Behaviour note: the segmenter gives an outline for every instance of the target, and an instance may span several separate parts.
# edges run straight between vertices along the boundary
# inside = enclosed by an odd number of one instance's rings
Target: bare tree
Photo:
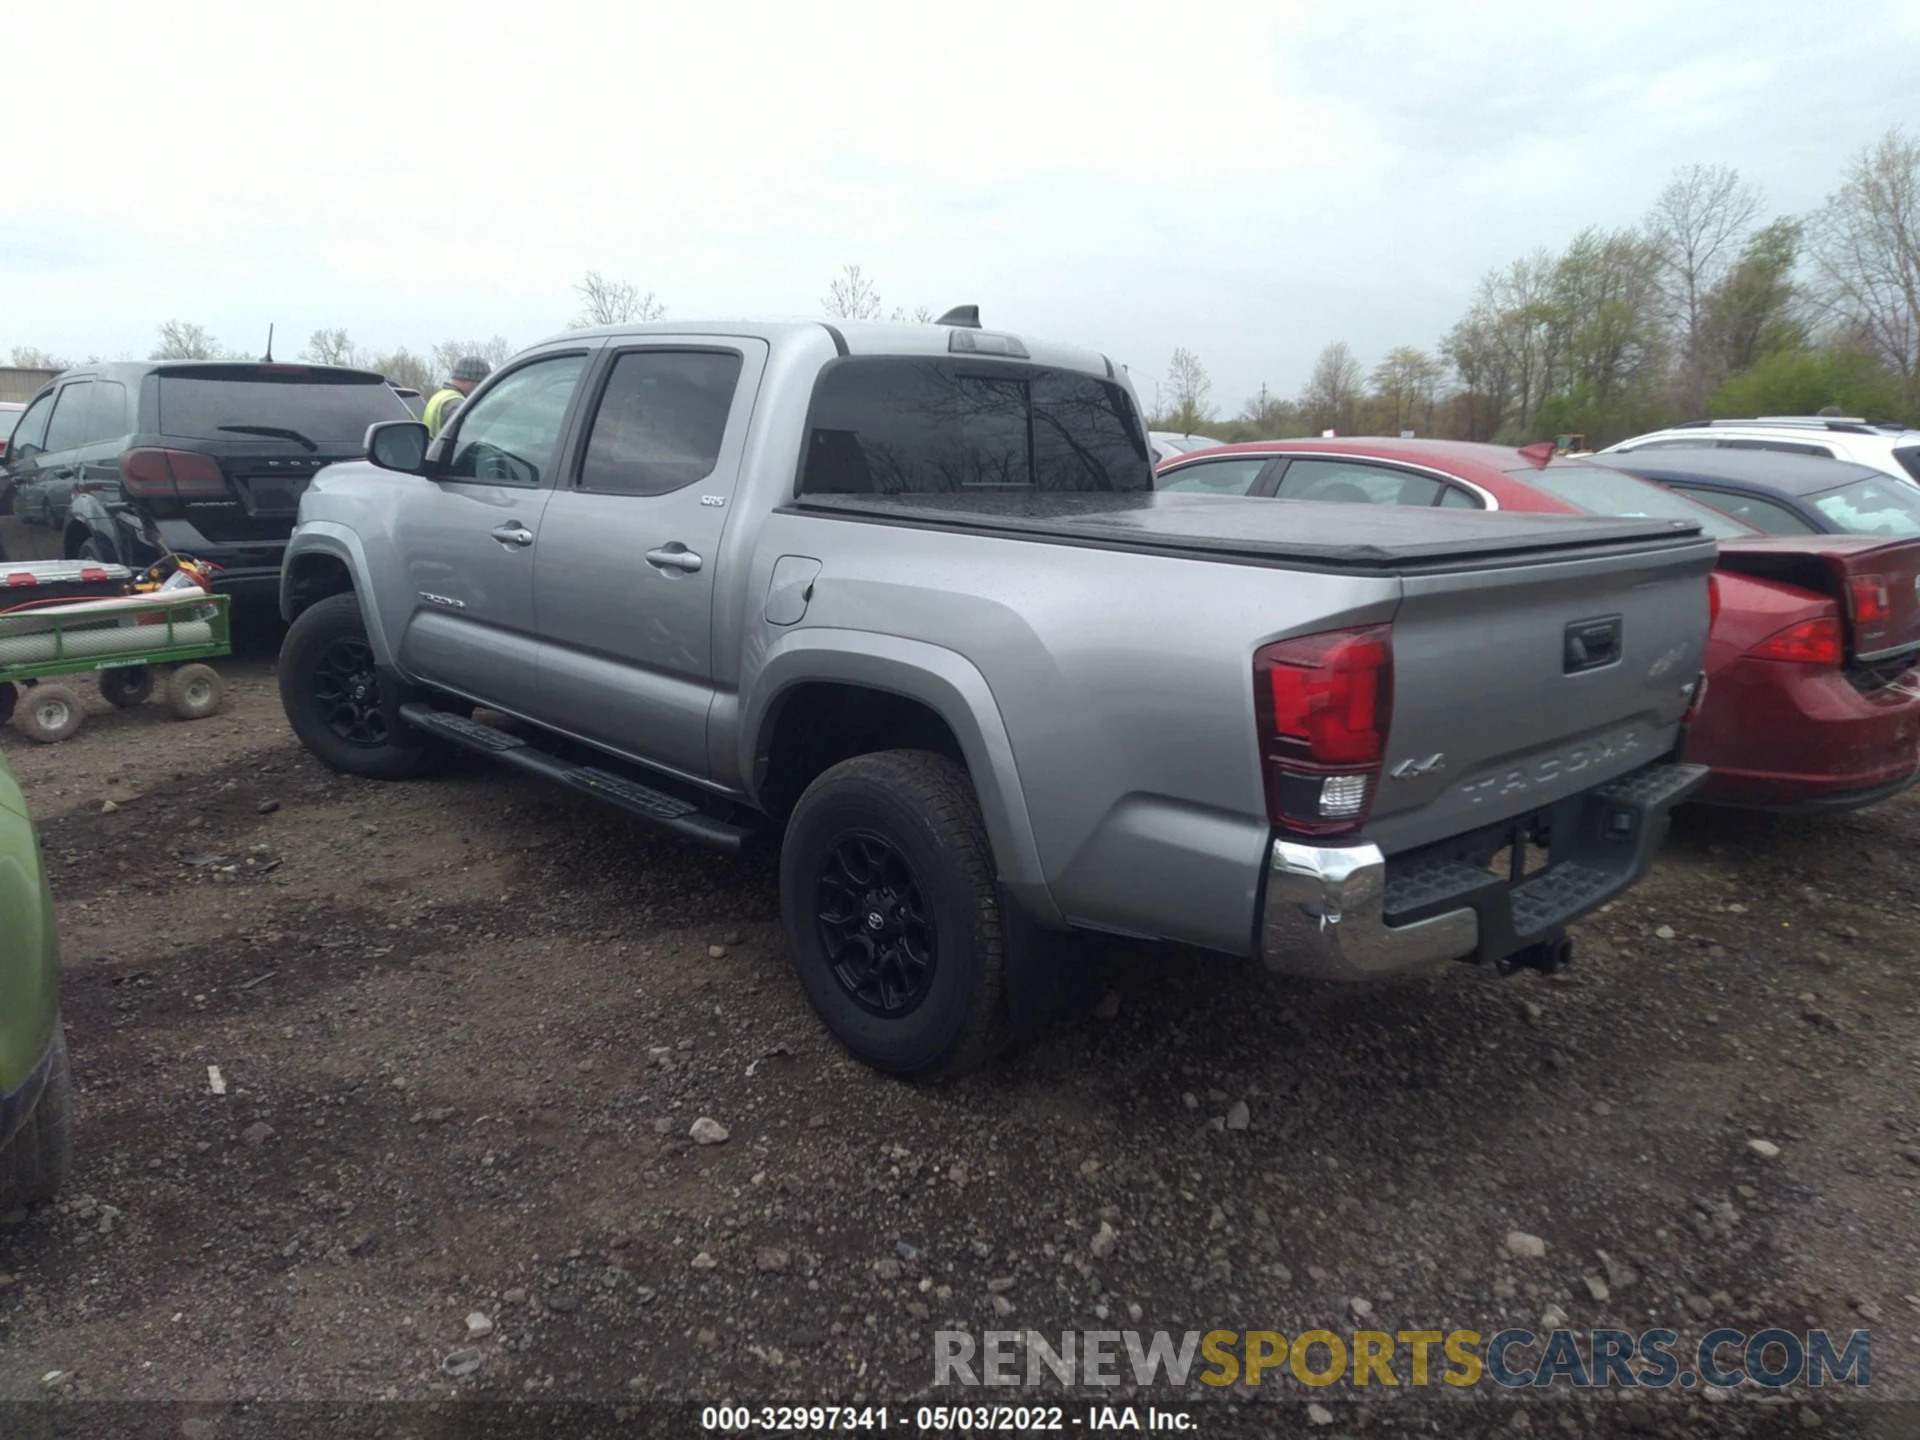
[[[911,313],[900,307],[896,307],[888,318],[894,322],[928,324],[935,319],[934,313],[929,307],[922,305],[914,308]]]
[[[487,362],[490,367],[497,367],[513,354],[513,346],[505,337],[497,335],[488,340],[445,340],[434,346],[432,354],[432,369],[438,378],[448,377],[459,360],[469,356],[475,356]]]
[[[1328,344],[1319,355],[1300,399],[1300,407],[1307,422],[1316,430],[1334,429],[1350,432],[1354,429],[1363,376],[1362,367],[1345,341]]]
[[[71,368],[72,361],[36,347],[30,346],[15,346],[11,352],[11,363],[14,367],[57,371]]]
[[[203,327],[195,323],[176,320],[169,320],[158,327],[159,343],[149,358],[156,360],[210,360],[220,358],[223,352],[216,339]]]
[[[433,388],[435,377],[431,360],[401,347],[387,354],[376,356],[367,362],[367,367],[377,371],[395,385],[419,390],[424,394]]]
[[[651,290],[642,294],[632,282],[607,278],[591,269],[574,289],[582,298],[583,309],[568,328],[577,329],[595,326],[650,322],[664,317],[665,307]]]
[[[1706,297],[1704,342],[1709,351],[1712,372],[1723,377],[1742,372],[1779,351],[1805,347],[1809,339],[1804,300],[1793,278],[1804,237],[1804,225],[1795,219],[1779,219],[1755,232],[1747,241],[1740,258]]]
[[[859,265],[849,264],[843,267],[842,274],[831,282],[828,294],[821,303],[828,317],[849,320],[867,320],[879,318],[883,312],[882,302],[876,289],[863,273]]]
[[[1371,373],[1372,394],[1378,405],[1382,427],[1394,433],[1417,428],[1430,431],[1436,390],[1443,374],[1443,366],[1429,354],[1415,347],[1400,346],[1389,352]]]
[[[1734,264],[1761,204],[1761,194],[1731,167],[1695,165],[1677,171],[1657,200],[1645,226],[1655,260],[1657,277],[1680,364],[1680,399],[1690,415],[1704,415],[1706,396],[1721,377],[1711,372],[1709,347],[1706,342],[1708,295]]]
[[[357,366],[364,362],[364,354],[351,340],[346,328],[318,329],[312,333],[301,358],[311,363],[329,366]]]
[[[1214,412],[1210,402],[1211,382],[1205,367],[1193,353],[1180,346],[1172,353],[1164,394],[1171,407],[1164,417],[1164,427],[1183,433],[1191,433],[1200,425],[1212,419]]]
[[[1853,159],[1842,185],[1811,220],[1811,253],[1830,320],[1860,340],[1899,377],[1908,406],[1920,406],[1920,145],[1897,126]]]

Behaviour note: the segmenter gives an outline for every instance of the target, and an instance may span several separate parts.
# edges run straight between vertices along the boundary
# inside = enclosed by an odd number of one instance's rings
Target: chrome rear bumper
[[[1501,965],[1563,935],[1565,926],[1626,889],[1650,868],[1666,831],[1670,812],[1706,781],[1706,768],[1658,761],[1529,815],[1514,816],[1453,839],[1387,859],[1376,845],[1319,846],[1283,839],[1273,840],[1268,864],[1259,940],[1261,959],[1273,971],[1323,979],[1365,980],[1467,958]],[[1520,857],[1543,838],[1550,848],[1547,867],[1526,871]],[[1513,858],[1503,871],[1493,861],[1504,850]]]

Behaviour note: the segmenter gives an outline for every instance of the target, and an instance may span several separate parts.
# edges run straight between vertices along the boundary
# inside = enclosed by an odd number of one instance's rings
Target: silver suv
[[[1703,448],[1762,449],[1850,461],[1920,484],[1920,432],[1891,422],[1871,422],[1860,418],[1768,416],[1759,418],[1697,421],[1625,440],[1600,453],[1618,454],[1650,449]]]

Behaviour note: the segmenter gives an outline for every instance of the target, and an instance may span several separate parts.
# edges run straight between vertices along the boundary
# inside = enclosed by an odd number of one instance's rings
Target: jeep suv
[[[63,372],[34,398],[14,429],[8,462],[23,519],[30,515],[62,531],[62,553],[142,568],[157,561],[164,547],[220,567],[218,587],[240,596],[277,594],[281,556],[296,520],[299,500],[314,472],[328,463],[361,457],[369,424],[412,418],[406,403],[379,374],[354,369],[265,362],[142,362],[93,365]]]
[[[1697,421],[1625,440],[1600,453],[1623,454],[1650,449],[1708,448],[1778,451],[1853,462],[1920,484],[1920,432],[1889,422],[1872,422],[1857,418],[1772,416],[1753,419]]]

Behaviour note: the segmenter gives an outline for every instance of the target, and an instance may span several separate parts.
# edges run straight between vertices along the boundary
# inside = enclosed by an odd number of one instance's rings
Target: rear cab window
[[[1123,386],[1087,374],[1009,362],[908,357],[851,357],[830,363],[816,384],[808,420],[799,487],[802,494],[919,494],[1030,490],[1076,492],[1149,491],[1155,484],[1145,433]]]
[[[369,373],[329,370],[321,367],[208,365],[170,368],[156,375],[159,432],[175,438],[230,441],[279,439],[337,449],[363,446],[366,427],[377,422],[412,419],[411,411],[381,376]]]

